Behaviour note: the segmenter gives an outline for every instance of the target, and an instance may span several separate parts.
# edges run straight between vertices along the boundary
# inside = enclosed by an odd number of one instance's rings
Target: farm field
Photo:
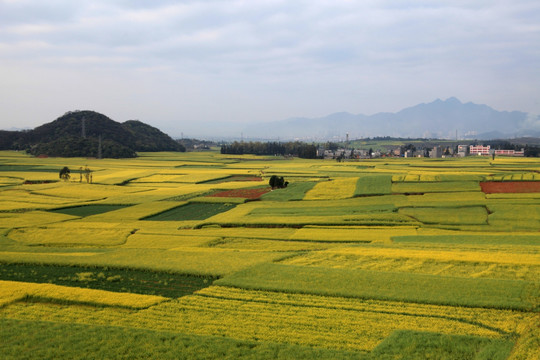
[[[449,159],[386,158],[344,162],[219,154],[215,152],[173,153],[141,153],[134,159],[35,158],[18,152],[1,151],[0,156],[0,335],[4,341],[0,353],[2,359],[112,358],[219,359],[540,359],[540,163],[539,159],[474,157]],[[286,189],[271,190],[267,183],[272,175],[282,176],[290,183]],[[57,174],[65,165],[72,169],[70,181],[60,181]],[[87,166],[93,171],[90,184],[76,170]]]

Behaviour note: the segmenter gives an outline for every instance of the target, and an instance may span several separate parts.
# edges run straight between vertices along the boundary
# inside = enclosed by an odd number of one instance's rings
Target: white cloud
[[[155,90],[143,94],[127,87],[124,107],[140,108],[145,103],[159,106],[163,118],[174,118],[183,112],[193,119],[223,118],[247,121],[269,120],[298,115],[319,115],[342,110],[359,113],[394,111],[409,105],[454,96],[463,100],[484,103],[500,109],[540,112],[540,105],[533,95],[540,93],[540,28],[538,24],[540,5],[534,0],[473,1],[273,1],[151,1],[107,1],[27,0],[23,1],[0,1],[0,66],[16,68],[17,72],[2,73],[13,82],[13,75],[37,70],[67,79],[75,74],[91,74],[96,81],[87,86],[101,86],[113,72],[117,81],[129,82],[137,78],[146,86],[155,86]],[[60,93],[45,95],[49,101],[68,110],[72,107]],[[191,94],[182,108],[169,104],[170,94]],[[112,90],[102,88],[87,92],[93,96],[111,96]],[[25,105],[18,97],[18,103],[6,101],[12,114]],[[37,78],[34,83],[25,83],[27,87],[44,88]],[[159,85],[155,79],[168,79]]]
[[[535,130],[540,131],[540,115],[528,114],[523,124],[521,124],[520,128],[524,130]]]

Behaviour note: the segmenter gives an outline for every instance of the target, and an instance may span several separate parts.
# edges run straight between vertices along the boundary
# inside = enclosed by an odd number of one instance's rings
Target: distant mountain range
[[[42,155],[62,157],[90,157],[121,158],[135,157],[137,151],[185,151],[184,146],[180,144],[156,128],[136,120],[130,120],[123,123],[119,123],[102,114],[92,111],[76,111],[67,113],[55,120],[30,130],[20,131],[0,131],[0,149],[25,150],[34,155]]]
[[[421,104],[404,109],[396,113],[379,113],[372,115],[356,115],[345,112],[341,112],[318,118],[293,118],[285,120],[249,125],[243,129],[243,134],[248,138],[277,139],[288,140],[292,139],[309,140],[319,140],[336,138],[343,139],[349,134],[350,139],[380,136],[422,138],[438,138],[457,139],[475,139],[481,140],[531,136],[535,137],[540,136],[540,117],[531,117],[528,113],[517,111],[498,111],[486,105],[480,105],[472,103],[464,103],[453,97],[443,101],[439,99],[427,104]]]

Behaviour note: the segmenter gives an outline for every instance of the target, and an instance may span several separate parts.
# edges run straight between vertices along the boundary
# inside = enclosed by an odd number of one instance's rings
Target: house
[[[524,156],[524,149],[519,150],[521,151],[515,150],[495,150],[495,155],[510,156]]]
[[[467,145],[458,145],[458,150],[457,155],[460,157],[464,157],[468,155],[469,153],[469,146]]]
[[[469,147],[469,151],[470,155],[490,155],[490,149],[491,149],[490,145],[485,146],[479,145],[470,145]]]
[[[441,158],[442,156],[442,148],[439,146],[435,146],[430,152],[430,158]]]

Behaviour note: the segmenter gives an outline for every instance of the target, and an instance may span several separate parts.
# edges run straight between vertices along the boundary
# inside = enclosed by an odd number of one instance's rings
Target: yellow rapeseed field
[[[30,245],[85,246],[107,246],[120,245],[125,243],[127,238],[135,229],[125,229],[119,224],[112,224],[108,224],[105,228],[97,224],[97,226],[87,226],[66,227],[58,226],[31,228],[15,229],[7,234],[10,238],[23,244]]]
[[[324,181],[317,184],[310,190],[305,194],[304,200],[325,200],[342,199],[349,198],[353,196],[355,191],[358,178],[354,177],[349,178],[342,178],[334,179],[331,181]]]
[[[510,311],[411,304],[395,302],[367,301],[306,295],[281,294],[272,292],[250,291],[217,287],[210,287],[192,295],[159,304],[130,314],[108,308],[96,309],[81,307],[50,306],[46,304],[15,303],[0,310],[1,316],[19,319],[46,319],[50,321],[125,326],[204,335],[225,336],[240,339],[288,343],[329,348],[369,351],[396,329],[420,329],[439,333],[483,336],[499,338],[516,330],[518,323],[532,317],[528,314]]]
[[[417,232],[415,227],[397,227],[389,229],[384,227],[356,227],[354,226],[344,227],[307,226],[297,231],[289,238],[293,240],[331,241],[352,242],[389,242],[393,236],[397,236],[416,235]]]
[[[200,339],[250,340],[245,349],[263,344],[296,344],[317,348],[350,350],[364,357],[397,329],[465,336],[454,341],[471,337],[519,342],[514,353],[535,354],[530,350],[538,341],[538,332],[530,330],[537,317],[540,270],[540,193],[517,194],[513,193],[484,194],[479,181],[540,181],[540,164],[537,159],[475,157],[446,159],[386,158],[344,161],[220,154],[216,151],[184,153],[141,153],[134,159],[35,158],[20,152],[0,152],[0,309],[0,319],[48,321],[52,324],[82,324],[162,331]],[[196,279],[203,285],[173,298],[78,288],[83,283],[74,281],[71,287],[57,285],[67,268],[81,267],[95,273],[110,269],[171,277]],[[478,283],[486,284],[482,303],[473,298],[464,307],[363,299],[404,299],[421,302],[441,294],[434,286],[443,278],[455,285]],[[210,197],[213,192],[258,187],[267,188],[271,175],[283,176],[292,185],[257,199]],[[414,281],[416,297],[384,297],[376,280],[385,276]],[[351,279],[365,273],[366,285],[373,279],[373,293],[350,294]],[[496,303],[492,282],[497,284],[499,292],[531,307],[512,307],[514,303]],[[78,169],[87,165],[92,170],[93,183],[80,182]],[[69,182],[60,181],[57,171],[67,165],[73,172]],[[301,294],[324,282],[326,296]],[[257,289],[282,289],[278,291],[261,291],[211,285],[217,277],[222,284]],[[54,266],[55,275],[38,275],[41,265]],[[301,274],[307,287],[298,287],[292,275]],[[442,358],[457,349],[451,348],[432,353]],[[180,206],[173,216],[152,217]],[[23,274],[12,269],[24,265],[33,270]],[[287,276],[278,274],[273,267],[287,268]],[[423,358],[423,344],[417,344],[417,357]],[[226,281],[244,276],[250,283]],[[422,289],[425,277],[430,279],[431,289]],[[118,283],[118,291],[127,291],[127,283]],[[295,286],[268,286],[293,281]],[[330,274],[341,274],[338,280],[328,281]],[[343,293],[357,298],[331,296]],[[51,281],[39,285],[30,281]]]
[[[149,307],[169,299],[160,296],[110,292],[109,291],[68,287],[50,284],[40,284],[0,280],[0,307],[8,305],[16,301],[21,301],[27,297],[31,297],[54,300],[110,306],[119,306],[137,309]]]

